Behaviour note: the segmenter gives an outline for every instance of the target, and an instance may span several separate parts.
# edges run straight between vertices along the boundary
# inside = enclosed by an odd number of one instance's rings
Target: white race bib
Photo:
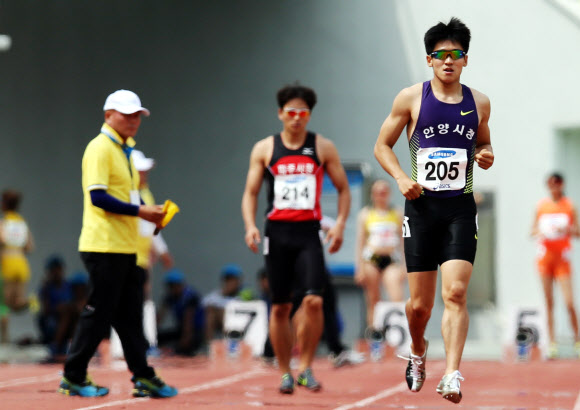
[[[311,174],[295,174],[291,175],[277,175],[274,180],[274,209],[313,210],[315,206],[316,188],[316,177]]]
[[[538,223],[538,227],[541,233],[545,238],[550,240],[559,239],[566,237],[568,233],[567,227],[568,227],[570,223],[570,219],[568,215],[564,213],[559,213],[557,214],[544,214],[540,216]]]
[[[433,191],[459,190],[464,188],[466,183],[466,170],[468,162],[467,153],[467,149],[457,148],[444,148],[432,147],[430,148],[420,148],[417,152],[417,167],[418,175],[417,182],[426,189]]]
[[[15,247],[20,248],[25,246],[28,241],[28,228],[25,222],[20,220],[4,220],[3,225],[3,237],[2,239],[6,246]]]
[[[369,236],[368,241],[370,246],[374,248],[385,247],[395,247],[399,245],[400,239],[400,232],[398,228],[398,224],[393,222],[387,221],[385,222],[376,222],[372,223],[369,227]]]

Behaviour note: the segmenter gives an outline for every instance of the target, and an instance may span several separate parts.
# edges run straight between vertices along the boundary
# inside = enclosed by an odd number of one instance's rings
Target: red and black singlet
[[[274,135],[274,144],[272,158],[267,168],[268,172],[263,175],[267,185],[268,207],[266,213],[267,219],[274,221],[287,221],[291,222],[317,220],[321,219],[320,199],[324,172],[316,153],[316,133],[308,132],[304,144],[295,151],[284,146],[280,134]]]

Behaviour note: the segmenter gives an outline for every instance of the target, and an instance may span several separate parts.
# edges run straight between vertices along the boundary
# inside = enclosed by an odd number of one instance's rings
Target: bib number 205
[[[443,180],[447,178],[450,180],[456,180],[459,175],[459,162],[455,161],[449,164],[449,165],[445,162],[427,162],[425,165],[425,170],[427,171],[426,180],[429,181]]]
[[[431,147],[427,148],[422,148],[417,151],[417,182],[425,188],[432,191],[459,190],[465,188],[466,178],[466,170],[468,162],[466,149],[458,148],[444,148]]]

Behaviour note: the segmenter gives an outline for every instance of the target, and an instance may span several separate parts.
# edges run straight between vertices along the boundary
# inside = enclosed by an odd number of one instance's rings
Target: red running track
[[[178,387],[181,394],[171,399],[136,399],[131,397],[130,375],[124,366],[90,366],[90,373],[97,383],[111,387],[110,395],[100,398],[67,397],[56,393],[62,365],[0,365],[0,409],[88,410],[107,409],[254,409],[258,408],[333,409],[345,410],[361,408],[401,408],[428,409],[456,407],[474,409],[580,409],[580,361],[564,360],[546,362],[512,363],[473,361],[463,361],[461,370],[465,380],[462,384],[463,401],[458,405],[448,402],[434,391],[442,375],[445,364],[441,361],[427,361],[427,379],[421,393],[411,393],[404,382],[405,360],[392,359],[379,363],[366,363],[334,369],[326,359],[318,358],[314,365],[314,373],[323,385],[322,391],[315,393],[298,388],[293,395],[280,395],[277,391],[280,376],[277,370],[262,364],[258,360],[232,361],[225,360],[211,361],[205,358],[180,359],[166,358],[153,360],[158,372],[168,382]]]

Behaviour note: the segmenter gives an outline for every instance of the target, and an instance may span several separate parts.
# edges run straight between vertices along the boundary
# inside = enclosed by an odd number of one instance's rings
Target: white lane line
[[[347,410],[355,408],[360,408],[368,405],[378,400],[388,397],[397,393],[402,392],[408,389],[406,381],[388,389],[384,390],[377,394],[364,399],[354,403],[341,406],[334,409],[335,410]]]
[[[58,374],[49,374],[51,375],[29,377],[25,378],[15,379],[8,381],[0,382],[0,389],[3,388],[29,384],[42,383],[52,381],[59,380],[63,377]],[[56,392],[56,386],[55,389]]]
[[[179,395],[187,394],[220,387],[228,385],[263,374],[268,373],[262,369],[257,369],[235,375],[221,379],[214,380],[207,383],[196,385],[190,387],[179,389]],[[134,398],[132,399],[120,400],[87,407],[79,408],[75,410],[93,410],[122,405],[130,405],[150,400],[149,398]]]
[[[333,409],[334,410],[347,410],[355,408],[360,408],[378,400],[385,398],[400,392],[406,391],[408,388],[406,381],[401,383],[390,388],[384,390],[374,395],[351,404],[347,404]],[[432,372],[435,373],[439,373],[445,369],[445,362],[439,363],[435,363],[427,372],[427,376],[431,376]],[[573,409],[576,410],[580,410],[580,409]]]
[[[56,374],[51,374],[40,376],[35,376],[23,378],[15,379],[8,381],[0,382],[0,389],[8,387],[12,387],[16,386],[32,384],[49,382],[62,379],[62,369]],[[126,370],[126,366],[125,368],[117,369],[113,368],[107,369],[108,368],[91,369],[91,373],[96,372],[107,371],[111,370],[117,372],[122,370]]]
[[[580,410],[580,391],[579,391],[575,404],[573,410]]]

